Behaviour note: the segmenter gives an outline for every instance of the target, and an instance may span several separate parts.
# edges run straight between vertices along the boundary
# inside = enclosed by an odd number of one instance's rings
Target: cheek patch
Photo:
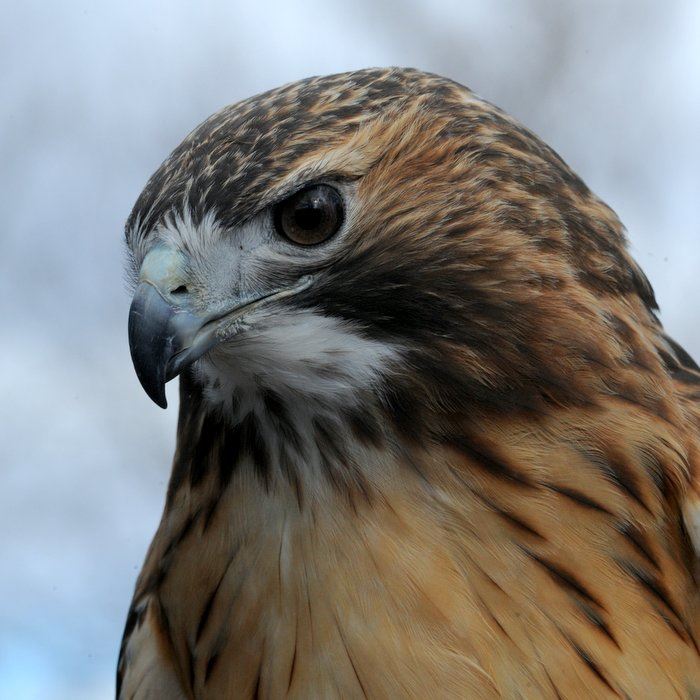
[[[381,392],[386,377],[397,368],[400,360],[400,348],[367,338],[349,324],[311,311],[287,311],[271,309],[246,319],[246,328],[218,347],[199,363],[199,370],[208,387],[210,401],[226,405],[234,396],[269,388],[296,401],[312,401],[340,407],[349,403],[357,403],[364,391]]]

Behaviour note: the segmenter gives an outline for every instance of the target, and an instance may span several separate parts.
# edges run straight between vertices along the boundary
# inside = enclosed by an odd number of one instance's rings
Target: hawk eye
[[[342,198],[336,189],[327,185],[313,185],[300,190],[276,205],[273,215],[275,228],[279,234],[298,245],[313,245],[323,242],[338,231],[344,221],[344,211]]]

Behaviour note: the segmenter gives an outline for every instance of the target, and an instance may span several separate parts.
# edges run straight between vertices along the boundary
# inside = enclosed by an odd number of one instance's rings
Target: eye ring
[[[273,212],[273,223],[278,234],[296,245],[309,246],[320,244],[334,235],[342,226],[345,216],[343,200],[339,192],[332,186],[323,184],[314,184],[303,188],[275,205]]]

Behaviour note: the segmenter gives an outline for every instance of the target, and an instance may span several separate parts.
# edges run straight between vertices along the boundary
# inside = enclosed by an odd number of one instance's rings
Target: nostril
[[[173,289],[172,289],[170,293],[174,295],[180,295],[185,294],[189,291],[185,285],[181,285]]]

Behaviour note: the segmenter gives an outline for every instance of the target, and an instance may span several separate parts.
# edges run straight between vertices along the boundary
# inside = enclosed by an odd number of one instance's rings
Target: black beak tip
[[[138,378],[144,390],[151,400],[164,410],[167,406],[165,384],[178,375],[188,365],[195,361],[215,343],[215,338],[199,334],[206,320],[179,306],[174,306],[165,299],[154,285],[148,282],[141,282],[135,292],[130,309],[128,323],[128,334],[132,361]]]
[[[162,409],[167,409],[167,402],[165,390],[165,382],[163,381],[159,382],[145,381],[140,376],[139,379],[144,390],[150,399]]]
[[[157,393],[152,394],[147,392],[149,397],[162,409],[166,409],[168,404],[165,393],[165,385],[162,385]]]
[[[169,328],[169,322],[173,312],[151,285],[141,284],[138,289],[131,304],[128,327],[129,343],[132,361],[138,378],[146,394],[160,407],[164,409],[168,406],[165,391],[167,363],[173,352],[172,344],[173,338]]]
[[[154,354],[154,348],[146,347],[130,334],[130,347],[132,360],[138,380],[148,397],[161,408],[165,409],[167,405],[165,390],[165,374],[163,365]]]
[[[165,409],[167,408],[167,402],[164,391],[159,395],[148,394],[149,396],[160,408]]]

